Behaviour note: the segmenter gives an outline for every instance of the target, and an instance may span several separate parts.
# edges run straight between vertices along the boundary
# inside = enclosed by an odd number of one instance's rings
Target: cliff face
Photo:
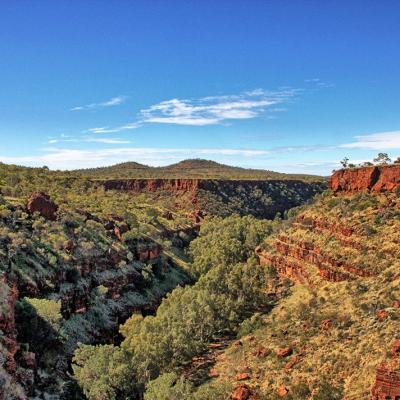
[[[352,193],[362,191],[369,191],[373,192],[386,191],[391,191],[400,187],[400,165],[390,165],[388,166],[374,166],[362,168],[348,169],[344,169],[337,171],[332,175],[330,183],[331,189],[335,192],[348,192]]]
[[[166,190],[173,191],[191,191],[196,192],[199,186],[199,180],[195,179],[127,179],[125,180],[108,180],[103,183],[105,190],[129,191],[138,193],[143,192],[150,192]]]
[[[241,215],[251,215],[261,218],[274,218],[277,213],[282,213],[290,208],[300,205],[307,201],[325,188],[325,182],[315,182],[309,183],[298,180],[222,180],[200,179],[131,179],[129,180],[108,180],[103,182],[105,190],[124,191],[134,193],[156,193],[171,197],[172,194],[177,200],[178,207],[217,216],[225,217],[233,213]]]

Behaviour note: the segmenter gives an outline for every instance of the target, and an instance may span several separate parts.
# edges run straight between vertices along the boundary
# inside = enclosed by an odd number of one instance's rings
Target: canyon
[[[79,391],[69,377],[72,354],[79,343],[120,345],[123,339],[117,328],[133,314],[154,315],[162,299],[176,287],[193,283],[190,271],[185,269],[187,246],[197,235],[207,216],[225,217],[234,213],[272,219],[279,213],[285,216],[280,229],[255,249],[258,263],[275,274],[267,289],[278,310],[291,288],[306,287],[314,294],[328,284],[344,292],[344,298],[359,302],[355,293],[377,293],[376,286],[391,292],[390,302],[377,300],[374,306],[362,304],[359,309],[353,305],[359,324],[364,323],[358,312],[368,311],[371,326],[379,332],[379,324],[390,327],[391,317],[397,313],[399,299],[389,283],[399,257],[399,165],[389,165],[335,171],[330,180],[330,190],[322,193],[326,183],[295,180],[141,179],[124,179],[88,180],[91,190],[102,189],[94,196],[105,196],[110,203],[100,207],[98,203],[88,204],[72,195],[73,206],[53,195],[35,190],[23,203],[3,201],[1,208],[0,262],[3,271],[0,283],[0,354],[0,379],[5,395],[18,400],[55,393],[63,386],[61,399]],[[311,331],[328,338],[347,324],[348,315],[338,316],[330,311],[313,322],[284,321],[281,329],[270,332],[266,343],[253,339],[240,340],[242,346],[261,364],[265,361],[281,363],[285,378],[293,377],[312,358],[312,351],[320,351],[314,342],[312,350],[297,341],[298,328],[302,339]],[[397,350],[389,362],[384,356],[384,347],[396,344],[396,335],[390,334],[386,344],[375,345],[372,382],[372,366],[368,371],[368,385],[362,389],[376,400],[389,398],[396,400],[400,386],[398,381]],[[231,375],[237,384],[232,390],[231,399],[257,399],[256,376],[247,365]],[[149,226],[143,229],[136,217],[115,206],[119,199],[138,208],[151,207],[151,212],[138,214]],[[289,379],[282,379],[274,390],[279,396],[290,398],[292,388]],[[338,332],[340,340],[330,343],[331,348],[344,344],[350,352],[354,334]],[[213,368],[211,378],[223,377],[225,373]],[[194,372],[203,361],[199,355],[193,364]],[[317,337],[321,351],[328,351],[322,339]],[[323,294],[324,305],[334,300]],[[226,349],[219,348],[224,358]],[[276,348],[267,345],[276,341]]]
[[[194,213],[194,219],[199,212],[205,215],[215,215],[224,217],[235,213],[239,215],[253,215],[259,218],[273,219],[277,213],[283,214],[286,210],[299,205],[311,199],[318,193],[325,189],[326,185],[324,181],[306,182],[302,180],[287,179],[283,180],[245,180],[211,179],[114,179],[101,181],[106,191],[127,192],[131,194],[150,193],[157,195],[172,196],[177,199],[178,207],[182,208],[189,207]],[[183,202],[181,196],[185,196]]]

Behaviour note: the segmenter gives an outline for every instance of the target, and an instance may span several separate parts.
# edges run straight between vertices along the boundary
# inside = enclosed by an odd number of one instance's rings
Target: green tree
[[[344,159],[340,161],[341,164],[343,168],[348,168],[349,159],[348,157],[344,157]]]
[[[128,399],[135,389],[135,384],[132,380],[132,370],[129,365],[129,360],[127,356],[121,348],[110,345],[103,345],[95,346],[81,345],[75,352],[72,365],[74,373],[84,393],[89,400],[117,400]]]
[[[391,160],[387,153],[378,153],[378,154],[374,159],[373,161],[376,163],[381,164],[388,164],[392,161]]]
[[[190,382],[184,379],[184,377],[178,377],[176,373],[166,373],[161,375],[156,379],[148,383],[146,391],[144,395],[144,400],[188,400],[192,398],[192,393],[193,387]]]

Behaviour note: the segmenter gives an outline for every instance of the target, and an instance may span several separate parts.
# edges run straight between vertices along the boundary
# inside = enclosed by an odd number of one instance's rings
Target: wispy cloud
[[[237,95],[217,96],[211,96],[198,99],[174,99],[163,101],[140,111],[139,122],[146,123],[173,124],[182,125],[200,126],[220,124],[230,120],[252,119],[258,116],[272,106],[286,102],[296,94],[298,90],[290,88],[286,88],[273,92],[269,92],[262,89],[258,89],[242,93]]]
[[[110,138],[86,138],[82,140],[85,142],[99,143],[112,144],[128,144],[131,142],[127,140],[116,139]]]
[[[383,150],[390,149],[400,149],[400,130],[395,131],[391,131],[374,133],[374,134],[355,136],[355,141],[350,143],[340,145],[341,148],[358,149]]]
[[[99,127],[91,128],[87,130],[88,132],[98,134],[113,133],[127,130],[131,130],[139,128],[139,127],[143,125],[139,122],[132,122],[134,123],[129,123],[119,126],[113,128],[107,127],[109,126],[103,127]]]
[[[282,88],[275,91],[267,91],[263,89],[257,89],[245,92],[235,95],[211,96],[205,97],[198,99],[172,99],[161,102],[139,111],[137,120],[126,124],[114,127],[106,126],[94,127],[87,130],[87,132],[95,134],[103,134],[114,133],[129,130],[136,129],[146,124],[170,124],[194,126],[200,126],[221,124],[237,120],[249,119],[257,117],[268,110],[270,114],[286,111],[286,108],[276,106],[288,101],[301,91],[300,89],[286,88]]]
[[[76,111],[89,110],[108,107],[111,107],[119,105],[125,102],[127,98],[126,96],[117,96],[103,102],[93,103],[92,103],[85,105],[80,106],[76,106],[70,109],[70,111]]]
[[[331,88],[335,86],[333,83],[324,81],[319,78],[312,78],[310,79],[305,79],[305,82],[311,84],[315,85],[316,87],[321,89],[326,88]]]
[[[94,143],[115,144],[127,144],[132,143],[128,140],[124,140],[117,138],[106,138],[90,137],[86,136],[78,137],[65,136],[57,139],[53,138],[52,138],[46,143],[52,145],[58,143]]]

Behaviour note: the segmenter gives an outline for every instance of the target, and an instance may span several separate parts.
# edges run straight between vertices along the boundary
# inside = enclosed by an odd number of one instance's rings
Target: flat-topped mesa
[[[105,190],[129,191],[134,192],[151,192],[163,190],[180,191],[191,191],[195,192],[199,186],[199,179],[126,179],[120,180],[116,179],[114,180],[107,180],[103,183]]]
[[[385,165],[348,169],[344,169],[334,172],[330,181],[330,187],[335,192],[343,192],[352,193],[362,191],[369,191],[373,192],[386,191],[392,191],[400,187],[400,164],[396,164],[394,165]]]

